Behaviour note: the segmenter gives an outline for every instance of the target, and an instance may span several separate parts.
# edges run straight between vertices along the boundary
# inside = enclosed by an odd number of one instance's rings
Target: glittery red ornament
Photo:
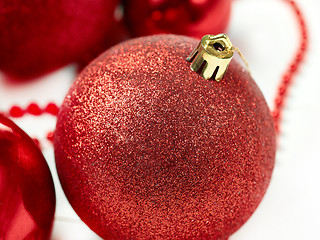
[[[114,12],[120,0],[97,0],[93,1],[81,0],[36,0],[32,1],[16,0],[0,0],[0,70],[5,72],[12,77],[20,79],[31,78],[56,69],[63,66],[68,63],[80,61],[82,63],[91,59],[111,45],[117,42],[122,38],[121,23],[116,20]]]
[[[208,33],[213,34],[217,34],[225,31],[229,21],[231,6],[231,0],[127,0],[125,4],[125,14],[126,22],[131,32],[135,36],[139,36],[163,33],[171,33],[185,35],[200,38]]]
[[[232,61],[223,80],[219,82],[204,79],[197,73],[190,70],[190,63],[185,59],[198,43],[195,39],[172,35],[160,35],[131,40],[110,49],[90,64],[80,75],[70,90],[59,113],[54,142],[57,168],[64,191],[75,211],[88,226],[105,239],[225,239],[240,227],[252,214],[260,202],[268,186],[274,165],[275,151],[275,133],[272,118],[263,96],[247,71],[236,62]]]
[[[49,239],[51,231],[55,209],[55,194],[53,182],[48,166],[40,150],[28,136],[10,120],[0,114],[0,239],[10,240],[25,239],[29,239],[40,240]]]

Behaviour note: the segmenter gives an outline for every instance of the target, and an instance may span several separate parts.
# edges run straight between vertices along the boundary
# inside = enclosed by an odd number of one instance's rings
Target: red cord
[[[307,29],[304,18],[302,15],[300,10],[295,1],[291,0],[283,0],[288,3],[294,11],[299,24],[300,36],[300,42],[299,47],[295,56],[288,68],[283,75],[280,82],[274,102],[274,108],[272,114],[277,134],[281,133],[280,132],[280,125],[282,118],[283,111],[290,87],[292,86],[293,80],[298,70],[301,65],[306,53],[308,42],[308,36]]]
[[[49,114],[54,116],[58,116],[59,108],[55,103],[51,102],[47,104],[44,108],[41,108],[37,103],[31,102],[25,109],[17,105],[13,105],[8,112],[8,113],[3,112],[2,114],[8,117],[19,118],[23,117],[26,114],[30,114],[35,116],[39,116],[45,114]],[[46,138],[51,142],[53,142],[54,131],[49,131],[47,134]],[[39,140],[37,138],[33,138],[34,141],[36,145],[40,148],[41,148],[41,144]]]
[[[10,109],[7,114],[5,112],[4,115],[15,118],[19,118],[24,116],[26,114],[30,114],[35,116],[39,116],[43,114],[50,114],[57,117],[59,110],[58,106],[54,103],[51,102],[47,104],[44,108],[42,108],[36,103],[32,102],[24,109],[21,107],[17,105],[13,105]]]

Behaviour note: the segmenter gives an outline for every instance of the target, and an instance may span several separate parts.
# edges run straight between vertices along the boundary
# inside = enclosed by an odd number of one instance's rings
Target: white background
[[[320,227],[320,137],[320,43],[320,2],[315,0],[300,0],[296,1],[302,9],[309,29],[310,40],[309,51],[304,63],[296,77],[287,101],[282,124],[282,132],[279,140],[275,167],[272,180],[266,195],[256,212],[242,228],[232,236],[229,240],[283,240],[320,239],[319,231]],[[298,24],[291,8],[284,2],[280,0],[234,0],[230,25],[227,33],[235,46],[239,47],[248,60],[252,74],[265,96],[270,107],[273,108],[273,101],[278,84],[282,74],[294,55],[299,43],[299,37]],[[56,118],[46,115],[39,117],[26,116],[21,119],[15,119],[16,123],[30,135],[38,138],[42,142],[44,154],[52,171],[56,187],[57,203],[55,222],[53,231],[52,240],[92,240],[99,239],[77,216],[69,205],[60,187],[54,164],[54,157],[52,145],[45,139],[46,132],[54,129]],[[12,84],[0,75],[0,111],[6,111],[14,104],[24,106],[33,101],[41,105],[54,101],[60,105],[75,75],[74,66],[69,66],[52,74],[37,80],[22,84]]]

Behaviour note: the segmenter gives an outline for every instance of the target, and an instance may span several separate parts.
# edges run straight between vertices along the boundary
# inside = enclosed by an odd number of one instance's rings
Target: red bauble
[[[156,34],[161,33],[171,33],[185,35],[200,38],[207,34],[217,34],[225,31],[226,28],[229,21],[231,6],[231,0],[151,0],[127,0],[125,6],[125,18],[131,32],[134,36],[139,36]]]
[[[90,64],[80,75],[73,85],[65,99],[59,114],[55,136],[55,151],[57,168],[63,188],[72,206],[84,222],[93,230],[105,239],[225,239],[240,227],[252,214],[260,202],[268,186],[274,165],[275,151],[275,133],[272,118],[263,96],[247,71],[236,62],[232,61],[223,80],[219,82],[204,79],[197,73],[190,70],[190,63],[185,59],[198,43],[195,39],[172,35],[161,35],[131,40],[110,49]]]
[[[40,150],[28,136],[10,120],[0,114],[0,239],[12,240],[23,239],[29,239],[40,240],[49,239],[51,231],[55,209],[55,194],[53,182],[48,166]]]
[[[1,34],[0,41],[0,70],[15,78],[22,79],[35,77],[42,74],[56,69],[69,63],[78,61],[82,62],[90,59],[113,44],[119,41],[122,37],[120,23],[115,19],[114,14],[116,8],[120,0],[96,0],[92,1],[84,0],[35,0],[31,1],[17,0],[0,0],[0,30]]]

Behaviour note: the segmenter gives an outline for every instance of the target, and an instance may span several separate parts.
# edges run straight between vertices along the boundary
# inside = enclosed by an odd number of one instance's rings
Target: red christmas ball
[[[23,239],[31,239],[40,240],[49,239],[51,231],[55,209],[55,192],[53,182],[49,168],[40,150],[28,136],[10,120],[0,114],[0,224],[0,239],[12,240]]]
[[[115,19],[115,10],[119,3],[119,0],[97,0],[93,1],[81,0],[39,0],[26,2],[22,0],[0,0],[0,30],[1,34],[0,41],[0,70],[17,79],[25,79],[32,78],[56,69],[72,62],[84,62],[90,60],[102,51],[122,39],[121,23]]]
[[[272,118],[264,98],[247,71],[236,62],[232,61],[223,80],[219,82],[204,79],[197,73],[190,70],[190,63],[185,59],[199,42],[192,38],[173,35],[160,35],[134,39],[118,45],[107,51],[89,65],[80,75],[71,88],[63,103],[58,118],[54,144],[57,168],[63,189],[75,211],[90,228],[105,239],[225,239],[239,228],[252,214],[260,202],[268,186],[274,165],[275,151],[275,133]]]
[[[213,34],[217,34],[225,31],[229,21],[231,6],[231,0],[151,0],[128,0],[124,6],[126,22],[134,36],[140,36],[164,33],[171,33],[191,36],[193,37],[200,38],[208,33]]]

